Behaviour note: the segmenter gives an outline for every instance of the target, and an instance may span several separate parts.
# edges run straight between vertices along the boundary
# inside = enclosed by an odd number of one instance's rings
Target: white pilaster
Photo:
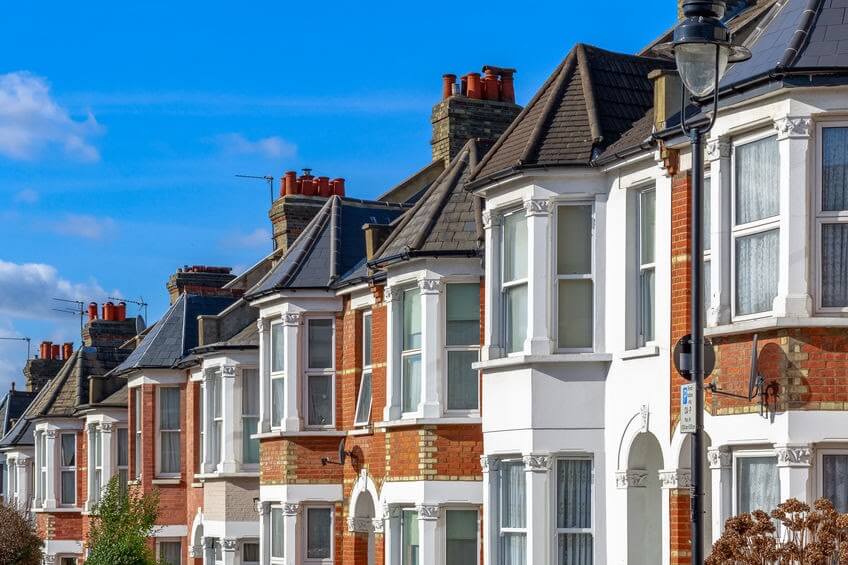
[[[214,378],[214,369],[207,369],[203,371],[201,385],[201,393],[203,401],[201,407],[201,424],[203,432],[203,440],[204,444],[201,451],[201,469],[203,473],[213,472],[217,463],[211,460],[211,443],[213,439],[211,433],[211,423],[212,419],[211,412],[211,398],[214,388],[210,382],[210,378]]]
[[[808,156],[810,133],[813,124],[810,118],[786,116],[775,121],[775,127],[778,131],[780,200],[780,241],[778,291],[773,306],[774,316],[805,317],[812,315],[812,302],[809,286],[809,259],[811,252],[809,243],[810,217],[808,172]]]
[[[523,456],[525,466],[527,517],[527,563],[549,563],[549,552],[551,531],[549,527],[549,480],[551,461],[549,455],[528,454]]]
[[[440,280],[423,278],[417,282],[420,289],[421,311],[422,353],[421,382],[421,397],[418,409],[421,416],[425,418],[436,418],[442,415],[439,402],[439,390],[441,386],[441,361],[440,332],[442,284]]]
[[[257,321],[257,326],[259,342],[259,367],[260,383],[259,392],[260,396],[259,409],[259,424],[258,431],[262,433],[270,432],[271,422],[271,408],[270,404],[271,394],[270,367],[270,325],[268,320],[260,317]]]
[[[260,536],[259,543],[260,565],[269,565],[270,561],[271,536],[270,517],[270,502],[257,502],[257,509],[259,516],[259,522]]]
[[[491,475],[497,471],[498,460],[485,455],[480,457],[483,481],[483,498],[482,517],[483,529],[482,533],[483,553],[483,565],[495,565],[494,558],[496,552],[497,536],[493,536],[493,518],[495,514],[493,511],[493,506],[497,500],[497,493],[493,491],[494,485]]]
[[[301,430],[300,404],[299,400],[300,396],[300,357],[299,352],[300,336],[302,329],[302,316],[298,313],[285,313],[283,317],[285,357],[284,361],[285,369],[285,390],[283,430],[287,432],[295,432]]]
[[[777,465],[780,482],[780,501],[785,501],[790,498],[795,498],[803,502],[811,502],[810,491],[810,468],[812,452],[810,446],[806,444],[785,444],[774,446],[778,461]]]
[[[386,390],[386,404],[384,410],[383,419],[388,421],[401,419],[401,407],[400,366],[398,353],[396,345],[399,339],[400,333],[399,323],[401,304],[401,293],[391,287],[385,286],[383,301],[386,306]]]
[[[527,224],[528,254],[528,304],[527,335],[524,346],[524,352],[528,354],[550,354],[553,350],[550,328],[551,315],[550,278],[550,261],[551,237],[550,222],[551,206],[548,200],[531,200],[524,201]]]
[[[236,417],[235,394],[235,387],[236,367],[232,365],[224,365],[222,369],[222,383],[221,390],[222,396],[220,400],[222,409],[222,431],[220,440],[222,441],[221,452],[222,456],[217,471],[224,473],[232,473],[238,471],[235,457],[234,426]]]
[[[27,475],[31,468],[31,460],[28,458],[19,456],[16,462],[16,483],[18,495],[17,501],[19,505],[29,508],[30,506],[30,477]],[[55,499],[54,501],[54,508],[55,506]]]
[[[419,544],[419,565],[437,565],[441,562],[439,549],[440,545],[437,533],[437,528],[439,513],[439,505],[419,504],[416,508],[418,512]]]
[[[384,517],[384,560],[387,565],[400,562],[401,540],[401,517],[400,510],[395,506],[384,505],[383,515]]]
[[[58,455],[58,448],[57,443],[58,433],[54,430],[45,430],[44,437],[46,442],[45,449],[47,464],[47,473],[45,493],[41,508],[48,510],[57,508],[56,487],[58,479],[57,473],[58,463],[57,459]]]
[[[711,290],[706,317],[706,326],[713,326],[729,323],[731,319],[731,246],[730,229],[732,224],[731,211],[731,159],[732,147],[729,138],[719,138],[708,141],[706,157],[710,164],[710,198],[711,226],[705,226],[705,230],[709,230],[711,247],[710,251],[711,259],[710,271],[704,274],[709,277]]]
[[[117,464],[117,451],[116,444],[112,443],[117,441],[117,434],[114,434],[115,428],[114,424],[110,422],[102,422],[100,425],[102,453],[101,452],[102,468],[102,487],[105,487],[108,482],[116,472]]]
[[[500,215],[494,215],[486,209],[483,213],[483,221],[485,232],[485,261],[486,267],[485,296],[484,329],[484,344],[481,350],[481,357],[484,361],[505,356],[501,341],[501,316],[499,315],[501,302],[500,283],[501,248],[500,244],[502,235],[502,219]]]
[[[709,448],[707,453],[710,467],[712,502],[712,527],[713,543],[722,533],[726,519],[732,515],[732,493],[733,489],[732,478],[732,455],[728,446],[721,446],[714,448]]]
[[[238,563],[237,554],[238,543],[236,539],[230,538],[224,538],[221,540],[222,548],[223,565],[235,565]]]
[[[284,548],[287,565],[298,565],[301,552],[301,546],[299,542],[298,529],[298,518],[301,508],[299,504],[293,503],[284,503],[282,509],[284,525]]]

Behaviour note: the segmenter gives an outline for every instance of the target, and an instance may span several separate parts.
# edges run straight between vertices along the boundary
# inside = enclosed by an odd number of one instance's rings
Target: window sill
[[[375,422],[374,426],[377,428],[389,428],[424,425],[459,425],[463,424],[472,425],[481,425],[482,421],[481,417],[443,417],[439,418],[413,418],[387,421]]]
[[[650,357],[659,356],[659,347],[655,345],[648,345],[635,349],[627,350],[618,354],[618,358],[622,360],[626,360]]]
[[[84,508],[74,507],[58,507],[53,509],[33,508],[32,511],[34,513],[45,513],[49,514],[58,513],[82,513]]]
[[[770,316],[762,318],[735,322],[728,324],[705,328],[704,335],[709,337],[718,336],[723,336],[769,330],[789,328],[820,327],[848,327],[848,318],[831,316],[825,317],[777,317]]]
[[[209,473],[195,474],[194,479],[201,481],[220,479],[239,478],[259,478],[259,470],[254,471],[247,471],[224,473]]]
[[[559,354],[539,355],[519,355],[479,362],[472,364],[472,368],[480,370],[496,369],[517,367],[525,365],[544,364],[579,363],[608,363],[612,361],[613,357],[610,353],[563,353]]]
[[[251,435],[251,439],[264,439],[286,437],[342,437],[347,436],[348,432],[336,430],[324,430],[320,431],[314,430],[292,431],[272,430],[274,431],[260,433]]]
[[[166,478],[155,478],[150,482],[154,485],[179,485],[182,480],[180,477],[174,477]]]
[[[353,430],[348,431],[347,434],[349,436],[364,436],[373,435],[373,429],[371,425],[366,425],[360,426]]]

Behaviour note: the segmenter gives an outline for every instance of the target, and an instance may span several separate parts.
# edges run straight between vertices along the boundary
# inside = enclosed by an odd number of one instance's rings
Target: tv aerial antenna
[[[335,461],[330,459],[327,457],[321,457],[321,463],[323,467],[329,464],[334,465],[339,465],[344,466],[347,458],[355,459],[356,457],[352,451],[345,451],[345,438],[341,438],[338,448],[338,460]]]
[[[763,416],[767,401],[768,392],[763,375],[759,374],[758,363],[758,334],[754,334],[752,344],[751,362],[748,385],[747,395],[733,393],[719,389],[715,382],[708,384],[707,388],[714,394],[751,401],[758,395],[760,398],[760,415]]]
[[[79,317],[80,327],[80,336],[82,341],[83,335],[85,303],[82,301],[58,298],[53,297],[52,300],[67,304],[67,306],[56,308],[52,308],[52,310],[75,315]]]
[[[17,341],[25,341],[27,345],[27,361],[31,358],[31,337],[10,337],[0,336],[0,340]]]
[[[107,299],[121,302],[130,303],[138,306],[139,310],[143,312],[143,316],[146,324],[148,317],[148,304],[144,301],[143,297],[140,296],[138,300],[134,300],[125,298],[115,297],[109,297]]]
[[[236,174],[235,176],[239,178],[255,179],[262,180],[266,181],[268,185],[269,189],[270,203],[273,204],[274,200],[274,188],[273,188],[275,177],[268,175],[261,176],[253,175]]]

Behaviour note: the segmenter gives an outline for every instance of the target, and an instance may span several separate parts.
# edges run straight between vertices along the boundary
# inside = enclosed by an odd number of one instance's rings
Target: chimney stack
[[[170,298],[170,303],[174,304],[183,293],[217,296],[233,296],[241,293],[232,289],[223,288],[226,284],[235,279],[235,275],[231,274],[232,269],[228,267],[217,267],[200,265],[186,266],[171,275],[166,285]]]

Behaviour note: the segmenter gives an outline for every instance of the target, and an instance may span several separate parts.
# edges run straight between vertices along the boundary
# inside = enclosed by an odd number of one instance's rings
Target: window
[[[333,382],[334,355],[333,338],[333,318],[316,318],[307,320],[307,365],[306,369],[307,403],[307,426],[331,427],[334,421]]]
[[[333,509],[328,507],[312,507],[305,510],[306,526],[305,563],[333,563]]]
[[[60,565],[76,565],[78,560],[74,557],[61,557],[60,560]]]
[[[502,461],[498,473],[498,539],[498,550],[500,554],[499,565],[526,565],[526,502],[525,471],[523,461]]]
[[[60,505],[71,506],[76,505],[76,464],[75,460],[76,452],[76,433],[62,433],[60,436]]]
[[[242,463],[249,465],[255,465],[259,463],[259,440],[251,437],[258,432],[259,410],[259,375],[256,369],[246,368],[241,371],[242,379]]]
[[[743,456],[736,459],[737,514],[748,513],[759,509],[770,513],[780,502],[780,484],[777,466],[777,458],[773,456]]]
[[[819,202],[816,224],[819,235],[819,307],[825,309],[836,309],[843,310],[848,308],[848,127],[821,127],[820,183]]]
[[[284,416],[285,390],[284,339],[284,326],[280,323],[275,323],[271,325],[271,384],[272,392],[271,399],[272,427],[281,427]]]
[[[771,311],[773,301],[777,293],[779,237],[779,215],[778,150],[776,137],[773,136],[739,145],[734,148],[734,209],[732,234],[734,261],[734,316],[749,316]]]
[[[418,516],[417,511],[405,509],[401,513],[401,565],[419,565],[419,539]]]
[[[592,461],[588,459],[559,459],[557,463],[556,511],[557,515],[557,550],[559,563],[571,565],[591,565],[593,561],[592,498]]]
[[[355,417],[355,425],[366,425],[370,422],[370,418],[372,399],[372,316],[370,311],[362,313],[362,365],[363,365]]]
[[[507,353],[515,353],[523,350],[526,336],[528,313],[527,309],[528,265],[527,224],[523,209],[503,215],[503,226],[501,288],[503,309],[504,345]]]
[[[704,261],[703,269],[704,291],[704,318],[705,320],[711,304],[711,210],[711,178],[707,176],[704,180],[703,193],[703,239]]]
[[[128,428],[118,428],[116,440],[117,446],[117,466],[120,486],[122,491],[125,491],[129,479],[128,470],[128,454],[129,450],[128,439]]]
[[[47,494],[46,490],[47,478],[47,459],[46,455],[47,451],[46,446],[47,440],[45,432],[42,432],[37,435],[38,440],[37,465],[39,470],[38,489],[38,494],[41,500],[42,506]]]
[[[478,533],[478,510],[454,509],[447,509],[446,514],[446,565],[473,565],[477,563],[479,554]]]
[[[570,204],[557,207],[557,243],[558,348],[563,349],[592,350],[593,345],[594,288],[593,281],[593,207],[589,204]],[[653,246],[651,246],[651,263],[653,260]],[[651,285],[654,279],[650,278]]]
[[[420,291],[417,287],[404,291],[402,301],[402,320],[403,324],[402,335],[401,374],[402,412],[412,412],[417,411],[421,396],[421,306]]]
[[[271,532],[271,556],[272,560],[282,560],[279,562],[284,562],[285,555],[284,548],[284,520],[281,507],[272,507],[270,512]]]
[[[639,345],[643,346],[655,338],[655,240],[656,190],[652,188],[639,192],[639,212],[638,219],[639,229],[638,250],[639,260]]]
[[[480,287],[478,283],[447,284],[445,339],[446,343],[447,381],[447,410],[475,410],[479,408],[478,397],[479,374],[471,365],[479,360],[480,326]]]
[[[820,456],[819,464],[820,472],[821,496],[827,498],[832,502],[839,513],[844,513],[848,512],[848,453],[841,452],[824,451]]]
[[[182,561],[181,558],[182,554],[180,541],[159,541],[157,545],[158,547],[158,554],[160,561],[168,565],[181,565]]]
[[[221,462],[223,418],[222,409],[223,394],[222,389],[222,371],[220,368],[210,369],[207,377],[208,397],[207,409],[209,410],[209,423],[208,442],[207,463],[211,465],[213,472],[217,469],[217,464]]]
[[[242,545],[242,565],[259,565],[260,560],[259,555],[259,543],[253,542],[244,542]]]
[[[17,502],[17,460],[7,460],[7,464],[9,475],[9,494],[7,499],[12,502]],[[41,496],[43,497],[43,493]]]
[[[142,397],[141,399],[142,391],[140,387],[134,390],[135,406],[134,410],[135,430],[135,479],[140,481],[142,472],[142,425],[141,421],[142,409]]]
[[[101,490],[103,485],[102,466],[102,434],[99,426],[92,426],[89,433],[90,449],[90,454],[92,465],[92,471],[91,492],[89,497],[91,501],[96,503],[100,500]]]
[[[180,389],[176,387],[159,387],[159,394],[159,470],[160,474],[176,475],[180,473]]]

